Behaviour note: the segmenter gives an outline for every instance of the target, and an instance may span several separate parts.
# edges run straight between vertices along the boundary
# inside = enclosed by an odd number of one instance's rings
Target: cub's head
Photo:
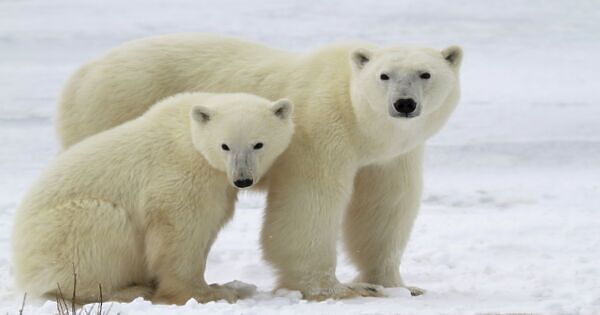
[[[277,157],[289,146],[294,130],[294,126],[292,118],[293,106],[291,101],[284,99],[273,102],[257,96],[246,94],[214,94],[200,103],[192,105],[191,113],[192,137],[195,148],[201,153],[214,168],[224,171],[232,185],[239,188],[246,188],[256,184],[271,166]]]
[[[377,113],[386,114],[394,118],[403,119],[410,119],[431,113],[444,104],[446,100],[452,93],[456,93],[457,99],[459,86],[458,75],[463,54],[461,48],[457,46],[452,46],[441,51],[432,49],[406,46],[380,49],[357,48],[350,53],[350,60],[353,71],[353,94],[357,95],[369,105],[371,109]]]

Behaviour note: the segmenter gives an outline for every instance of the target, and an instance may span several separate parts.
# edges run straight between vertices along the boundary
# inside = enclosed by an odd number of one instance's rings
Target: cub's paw
[[[216,284],[211,284],[209,287],[196,292],[193,298],[197,300],[200,303],[206,303],[211,301],[215,301],[224,300],[230,303],[235,303],[240,297],[235,289],[230,288]]]
[[[235,303],[238,299],[237,292],[233,289],[220,286],[215,284],[205,287],[188,290],[186,287],[174,292],[159,289],[152,299],[153,303],[173,305],[184,305],[191,299],[195,300],[199,303],[207,303],[213,301],[225,300],[230,303]]]
[[[239,299],[244,299],[254,295],[257,291],[257,287],[254,285],[236,280],[226,283],[221,286],[222,287],[233,290],[235,291]],[[211,286],[215,285],[216,284],[211,284]]]

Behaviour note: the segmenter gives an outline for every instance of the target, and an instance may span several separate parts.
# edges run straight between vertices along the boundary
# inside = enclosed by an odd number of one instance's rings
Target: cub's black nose
[[[239,180],[235,180],[234,183],[234,184],[236,187],[243,188],[251,186],[253,184],[253,180],[251,179],[243,179]]]
[[[408,99],[399,99],[393,104],[396,111],[403,114],[409,114],[415,111],[415,110],[417,106],[416,102],[411,98],[406,98]]]

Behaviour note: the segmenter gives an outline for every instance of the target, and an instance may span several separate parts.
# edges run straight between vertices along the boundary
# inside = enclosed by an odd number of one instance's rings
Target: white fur
[[[221,299],[233,301],[239,297],[235,291],[216,285],[208,286],[204,279],[204,271],[208,252],[218,232],[233,214],[237,191],[226,174],[236,174],[227,161],[230,155],[221,149],[222,143],[232,141],[239,147],[252,147],[258,140],[265,145],[252,154],[252,176],[257,181],[289,144],[294,129],[291,117],[292,105],[287,99],[273,103],[253,95],[230,94],[185,93],[165,99],[141,117],[82,141],[61,154],[44,173],[25,198],[18,210],[12,238],[15,275],[18,285],[30,295],[43,296],[57,296],[57,283],[66,297],[70,299],[73,286],[73,271],[77,272],[77,303],[97,302],[100,283],[106,300],[128,301],[140,296],[159,302],[183,304],[192,297],[202,302]],[[211,111],[210,120],[198,121],[197,108]],[[282,104],[287,109],[286,116],[281,115]]]
[[[358,295],[380,295],[379,291],[365,284],[340,284],[336,278],[336,240],[345,210],[344,239],[351,258],[359,268],[359,280],[389,287],[404,286],[399,273],[399,262],[420,203],[422,174],[422,149],[426,140],[443,126],[457,103],[459,96],[459,71],[462,55],[460,48],[451,47],[443,51],[428,48],[406,47],[378,48],[368,43],[350,43],[331,45],[307,54],[290,53],[235,39],[201,34],[178,34],[139,40],[129,43],[86,65],[75,74],[65,90],[58,117],[58,132],[65,147],[90,135],[138,116],[157,99],[176,92],[194,90],[217,92],[247,92],[270,98],[288,97],[296,104],[294,118],[297,129],[289,148],[274,165],[267,177],[268,202],[262,236],[263,255],[278,271],[278,286],[301,291],[309,299],[340,298]],[[395,97],[413,96],[419,103],[419,114],[412,118],[394,116],[390,108]],[[382,83],[379,76],[385,71],[392,75],[393,81]],[[417,75],[425,70],[431,74],[429,81],[421,81]]]

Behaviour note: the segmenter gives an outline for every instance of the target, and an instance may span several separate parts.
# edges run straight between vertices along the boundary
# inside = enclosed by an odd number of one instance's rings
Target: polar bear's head
[[[353,70],[353,93],[358,95],[374,112],[388,115],[394,118],[404,120],[426,115],[435,111],[444,104],[447,98],[458,89],[458,74],[463,54],[460,47],[452,46],[441,51],[433,49],[407,46],[381,49],[355,48],[350,55],[350,60]]]
[[[195,147],[214,168],[224,171],[232,185],[239,188],[249,187],[258,182],[279,155],[289,146],[294,130],[294,126],[292,118],[293,104],[288,99],[283,99],[273,102],[254,95],[240,94],[215,94],[205,99],[199,104],[194,104],[191,109],[192,139]]]

